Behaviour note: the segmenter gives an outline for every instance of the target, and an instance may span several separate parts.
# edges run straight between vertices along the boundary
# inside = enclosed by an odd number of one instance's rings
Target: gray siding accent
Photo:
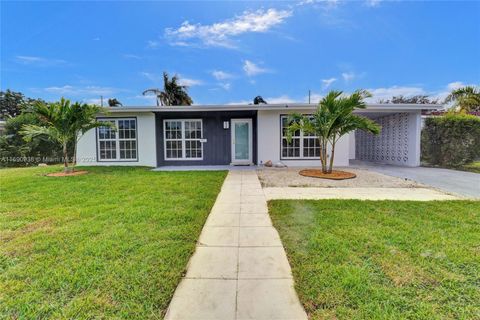
[[[249,111],[219,111],[197,112],[170,112],[166,113],[158,112],[155,114],[156,126],[156,138],[157,166],[176,165],[229,165],[231,162],[231,128],[227,129],[223,129],[223,122],[233,119],[239,119],[248,118],[252,119],[252,126],[253,138],[252,136],[253,163],[257,164],[257,110]],[[163,119],[203,119],[203,138],[208,140],[203,145],[203,160],[189,160],[165,161],[164,154]]]

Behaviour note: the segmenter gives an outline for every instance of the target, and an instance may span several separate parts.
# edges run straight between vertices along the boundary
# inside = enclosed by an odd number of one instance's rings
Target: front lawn
[[[271,216],[275,226],[279,232],[291,265],[297,291],[310,319],[480,319],[480,202],[457,201],[433,202],[331,200],[323,201],[292,201],[282,200],[269,202]]]
[[[61,171],[60,167],[0,169],[0,318],[17,319],[90,319],[94,318],[161,319],[193,251],[199,234],[227,172],[153,172],[146,168],[92,167],[87,175],[72,177],[47,177],[42,174],[54,171]]]

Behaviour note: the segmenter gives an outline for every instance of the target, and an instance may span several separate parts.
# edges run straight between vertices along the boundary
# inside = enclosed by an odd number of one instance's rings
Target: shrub
[[[480,117],[464,114],[447,114],[440,117],[431,117],[426,119],[424,128],[422,132],[422,159],[430,164],[435,165],[457,167],[472,162],[480,157]]]
[[[0,136],[0,167],[23,166],[35,165],[41,162],[52,162],[56,163],[61,162],[62,150],[59,144],[43,138],[36,138],[31,141],[26,142],[23,137],[19,132],[24,125],[38,125],[42,124],[41,120],[35,115],[31,113],[25,112],[15,117],[6,119],[5,130],[2,136]]]

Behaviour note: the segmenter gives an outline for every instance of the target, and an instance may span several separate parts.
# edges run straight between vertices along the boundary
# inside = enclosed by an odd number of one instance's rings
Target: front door
[[[232,163],[234,165],[252,165],[252,119],[232,119],[231,122]]]

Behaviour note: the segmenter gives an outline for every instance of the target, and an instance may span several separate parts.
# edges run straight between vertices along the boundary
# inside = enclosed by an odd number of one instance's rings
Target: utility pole
[[[309,88],[308,95],[308,104],[312,103],[311,102],[311,91]]]
[[[101,102],[101,107],[103,107],[103,97],[101,94],[100,98]]]

